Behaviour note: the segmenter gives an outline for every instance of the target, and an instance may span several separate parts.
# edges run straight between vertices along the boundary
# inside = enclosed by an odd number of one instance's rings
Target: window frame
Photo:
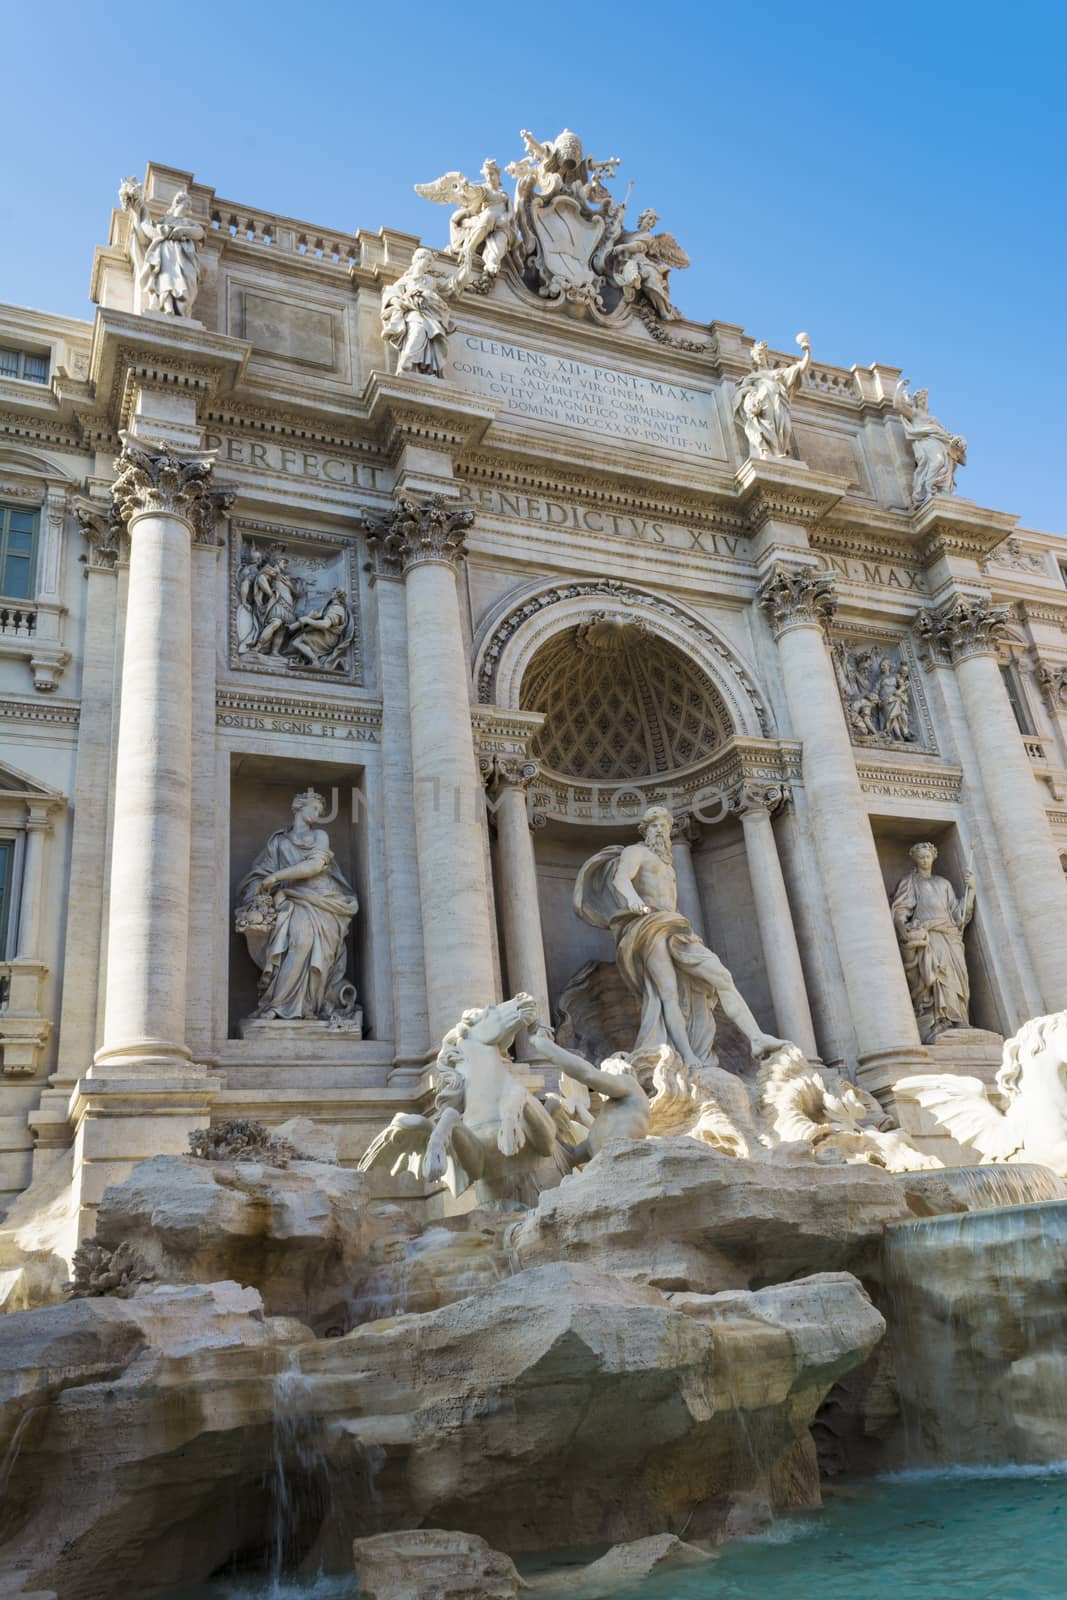
[[[0,599],[28,605],[34,602],[36,592],[38,556],[42,507],[38,505],[12,504],[0,499]],[[29,515],[33,520],[29,558],[29,572],[28,593],[24,596],[16,596],[8,593],[6,582],[11,514]],[[19,551],[17,559],[23,559],[23,554]]]
[[[0,856],[8,857],[8,870],[5,882],[0,880],[0,961],[10,961],[15,947],[17,893],[20,865],[19,834],[16,830],[0,830]]]
[[[48,387],[51,376],[53,352],[51,347],[34,349],[12,345],[0,345],[0,354],[16,356],[17,362],[17,371],[13,373],[0,372],[0,379],[30,383],[38,387]],[[34,360],[44,359],[45,369],[44,377],[27,376],[25,370],[27,359]]]

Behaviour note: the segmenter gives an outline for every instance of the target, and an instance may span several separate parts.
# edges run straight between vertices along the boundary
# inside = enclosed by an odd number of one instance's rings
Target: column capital
[[[466,531],[473,525],[475,513],[470,507],[435,494],[418,500],[404,496],[398,497],[393,512],[385,520],[365,515],[363,523],[380,572],[389,575],[406,575],[415,566],[431,563],[445,565],[456,571],[466,554]]]
[[[952,665],[974,656],[984,655],[995,656],[1001,643],[1019,642],[1018,634],[1012,625],[1010,608],[990,605],[985,598],[956,595],[936,609],[922,609],[917,613],[914,624],[922,649],[933,662]]]
[[[788,806],[792,797],[790,787],[785,784],[764,784],[743,782],[730,792],[728,802],[730,813],[743,819],[754,814],[764,814],[769,817]]]
[[[213,543],[216,520],[233,502],[234,494],[228,490],[211,490],[210,485],[216,454],[214,450],[180,453],[163,440],[137,440],[124,430],[120,435],[122,449],[114,464],[117,476],[111,489],[118,517],[128,526],[140,514],[171,515],[186,521],[198,543]]]
[[[89,549],[88,568],[113,571],[121,558],[127,534],[123,518],[113,497],[107,502],[85,498],[74,501],[74,513]]]
[[[506,755],[495,751],[479,755],[479,769],[483,783],[490,793],[497,795],[506,790],[525,792],[528,786],[539,776],[540,768],[536,762],[521,755]]]
[[[757,589],[757,599],[767,615],[776,639],[788,630],[799,627],[813,627],[825,631],[837,607],[834,578],[809,566],[795,566],[778,563]]]

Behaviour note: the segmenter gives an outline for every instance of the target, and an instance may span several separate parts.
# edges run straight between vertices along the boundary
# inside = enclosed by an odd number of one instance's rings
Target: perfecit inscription
[[[618,437],[652,446],[726,460],[726,454],[713,395],[708,391],[598,366],[469,333],[454,339],[443,377],[467,390],[501,403],[506,413]]]

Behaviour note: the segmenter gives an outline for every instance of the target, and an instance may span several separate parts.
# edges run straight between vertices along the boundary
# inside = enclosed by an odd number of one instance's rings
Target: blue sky
[[[1067,24],[1063,0],[812,3],[548,5],[385,1],[382,5],[184,0],[170,8],[112,0],[104,6],[0,3],[7,85],[0,103],[0,300],[86,317],[92,246],[104,240],[118,182],[150,159],[192,171],[225,198],[339,229],[395,227],[444,243],[448,211],[417,199],[411,186],[457,166],[473,176],[486,154],[505,162],[521,154],[520,126],[546,139],[568,124],[597,155],[621,155],[620,186],[634,179],[633,210],[652,204],[692,257],[692,269],[676,277],[676,298],[689,316],[739,323],[780,349],[808,329],[816,358],[844,365],[882,360],[929,388],[933,412],[970,442],[959,491],[984,505],[1020,513],[1024,526],[1067,532],[1064,481],[1065,98],[1061,75]]]

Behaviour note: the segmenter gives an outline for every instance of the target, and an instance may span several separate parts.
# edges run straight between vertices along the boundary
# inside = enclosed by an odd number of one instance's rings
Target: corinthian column
[[[778,1033],[796,1043],[810,1059],[818,1055],[813,1025],[792,914],[771,821],[771,812],[782,805],[788,795],[782,788],[743,785],[731,798],[731,810],[740,816],[760,938],[766,964]]]
[[[416,844],[431,1041],[437,1041],[454,1025],[465,1008],[484,1005],[497,998],[486,874],[481,795],[470,717],[470,677],[455,582],[474,514],[437,495],[419,500],[401,497],[392,516],[385,522],[366,520],[368,535],[384,565],[404,574]]]
[[[528,786],[537,775],[538,767],[533,761],[496,756],[484,763],[487,786],[495,811],[499,867],[498,907],[502,926],[508,993],[529,992],[537,1003],[539,1020],[551,1021],[534,849],[527,804]]]
[[[112,495],[130,536],[130,564],[115,783],[114,841],[110,885],[104,1037],[94,1065],[162,1069],[185,1063],[186,968],[189,914],[192,664],[191,631],[191,546],[199,528],[216,514],[216,504],[208,488],[215,452],[176,453],[171,446],[124,436]]]
[[[861,1080],[871,1090],[885,1089],[894,1069],[924,1059],[845,718],[823,632],[835,608],[833,579],[808,567],[778,564],[761,585],[758,598],[770,622],[778,649],[793,733],[802,741],[802,775],[808,794],[818,861],[840,958],[857,1041]]]
[[[1033,969],[1046,1011],[1058,1010],[1067,1005],[1067,887],[1047,817],[999,669],[996,652],[998,641],[1011,634],[1008,611],[977,599],[955,597],[934,612],[921,612],[915,626],[936,657],[952,663],[1006,874],[1013,890]]]

